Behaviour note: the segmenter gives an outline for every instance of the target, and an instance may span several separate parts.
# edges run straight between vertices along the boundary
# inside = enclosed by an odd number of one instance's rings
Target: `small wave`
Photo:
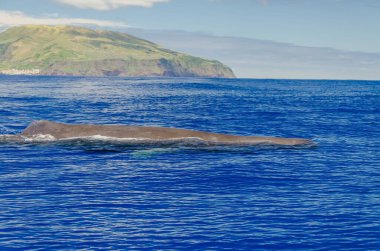
[[[15,133],[15,131],[10,129],[11,128],[9,128],[5,126],[0,125],[0,135],[7,134],[7,135],[10,134]]]
[[[179,150],[179,148],[155,148],[151,149],[145,149],[134,151],[132,154],[133,157],[140,158],[148,158],[157,155],[168,154],[173,153]]]
[[[29,137],[23,137],[24,141],[27,142],[49,142],[56,141],[56,138],[53,136],[49,134],[37,134],[32,137],[28,138]]]
[[[200,138],[191,137],[183,138],[175,138],[163,140],[159,139],[155,140],[156,139],[144,138],[121,138],[113,137],[98,135],[92,135],[94,136],[78,137],[73,137],[54,140],[59,143],[76,143],[80,142],[90,144],[103,144],[126,145],[157,145],[161,146],[166,145],[170,146],[173,145],[193,145],[197,146],[202,145],[207,145],[211,143]],[[49,136],[45,138],[49,141]]]

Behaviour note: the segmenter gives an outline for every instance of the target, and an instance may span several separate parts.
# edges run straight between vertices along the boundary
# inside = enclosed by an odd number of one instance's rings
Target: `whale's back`
[[[195,139],[210,144],[237,145],[251,145],[264,144],[287,145],[291,146],[300,145],[311,144],[311,141],[304,139],[297,139],[270,137],[242,136],[214,133],[208,132],[174,128],[135,126],[113,125],[75,124],[66,124],[53,122],[44,120],[40,120],[32,123],[23,131],[21,135],[28,138],[39,137],[37,138],[46,137],[57,140],[73,138],[96,137],[106,137],[120,139],[128,139],[158,142],[161,141],[173,141]]]

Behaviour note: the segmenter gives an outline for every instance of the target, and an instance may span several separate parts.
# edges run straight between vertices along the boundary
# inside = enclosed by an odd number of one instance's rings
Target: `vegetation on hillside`
[[[115,76],[192,76],[215,77],[235,77],[230,68],[215,60],[207,60],[168,50],[148,41],[123,33],[110,31],[94,30],[80,27],[66,26],[54,26],[28,25],[26,26],[14,27],[0,33],[0,70],[18,69],[22,70],[33,69],[40,69],[41,74],[48,75]]]

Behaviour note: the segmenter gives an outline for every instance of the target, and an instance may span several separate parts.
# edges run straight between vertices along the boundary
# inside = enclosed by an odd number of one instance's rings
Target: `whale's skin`
[[[19,142],[23,140],[23,137],[20,135],[3,134],[1,135],[0,136],[0,142]]]
[[[268,144],[294,146],[312,144],[312,141],[306,139],[294,138],[265,137],[255,136],[241,136],[225,134],[213,133],[208,132],[174,128],[139,126],[111,125],[79,124],[70,124],[58,123],[44,120],[40,120],[32,123],[21,133],[20,137],[31,138],[40,135],[46,135],[51,136],[58,140],[63,139],[99,136],[123,139],[136,139],[147,140],[156,142],[193,138],[201,140],[209,144],[232,145],[247,145]]]

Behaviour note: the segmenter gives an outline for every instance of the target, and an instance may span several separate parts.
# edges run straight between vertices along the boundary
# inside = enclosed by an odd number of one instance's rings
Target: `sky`
[[[81,25],[128,32],[170,48],[198,56],[217,59],[230,66],[238,77],[265,78],[324,78],[347,79],[380,79],[380,15],[380,0],[0,0],[0,30],[10,26],[26,24],[60,24]]]

